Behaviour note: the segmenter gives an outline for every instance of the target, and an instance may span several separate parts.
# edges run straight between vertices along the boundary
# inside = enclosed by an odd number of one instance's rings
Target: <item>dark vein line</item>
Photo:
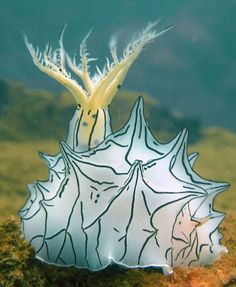
[[[98,222],[98,231],[97,238],[97,242],[95,250],[100,264],[102,267],[102,264],[100,256],[98,249],[99,245],[99,241],[101,232],[101,219],[99,219]]]
[[[93,134],[97,123],[98,119],[99,110],[97,110],[96,117],[90,133],[89,137],[88,146],[90,150],[91,148],[91,143]]]

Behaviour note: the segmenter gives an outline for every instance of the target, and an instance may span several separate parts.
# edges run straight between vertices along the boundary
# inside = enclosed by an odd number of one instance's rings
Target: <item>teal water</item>
[[[24,45],[21,32],[25,31],[32,42],[41,47],[49,40],[56,45],[60,30],[66,22],[65,45],[68,51],[73,53],[87,32],[93,27],[93,32],[88,42],[88,48],[92,56],[99,58],[98,65],[102,65],[108,52],[108,42],[111,35],[116,32],[121,40],[121,51],[123,45],[135,31],[139,31],[147,22],[163,17],[160,28],[173,24],[174,28],[147,48],[131,69],[125,82],[123,89],[146,91],[158,99],[160,103],[185,114],[197,117],[201,120],[204,126],[221,126],[236,131],[235,111],[236,103],[236,41],[235,37],[236,27],[236,0],[200,0],[196,1],[152,0],[122,0],[118,1],[100,0],[83,0],[79,1],[73,0],[52,1],[45,0],[37,1],[25,0],[21,1],[13,0],[1,0],[0,5],[0,78],[22,81],[28,86],[58,91],[62,88],[54,82],[54,81],[41,73],[33,65],[31,59]]]

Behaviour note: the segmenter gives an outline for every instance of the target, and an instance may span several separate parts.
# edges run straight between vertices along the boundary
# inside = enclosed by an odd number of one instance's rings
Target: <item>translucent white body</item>
[[[210,263],[226,250],[219,242],[221,236],[218,231],[218,227],[225,215],[212,209],[214,197],[228,186],[226,183],[213,182],[201,178],[191,169],[197,154],[188,157],[186,149],[187,145],[187,131],[183,130],[177,137],[167,144],[161,144],[152,137],[143,115],[142,99],[135,105],[128,123],[119,131],[109,136],[97,147],[85,152],[77,152],[73,150],[65,143],[61,143],[61,153],[54,157],[43,155],[48,164],[50,173],[48,182],[37,182],[30,187],[31,195],[25,206],[20,212],[22,219],[22,226],[25,236],[34,247],[38,258],[49,263],[60,265],[71,265],[96,271],[104,268],[113,262],[129,267],[137,267],[156,266],[163,267],[204,265]]]

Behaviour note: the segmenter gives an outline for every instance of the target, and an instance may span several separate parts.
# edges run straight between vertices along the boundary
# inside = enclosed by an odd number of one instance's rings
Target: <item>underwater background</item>
[[[66,1],[44,0],[33,2],[29,0],[18,1],[14,0],[0,0],[0,78],[22,81],[28,86],[58,91],[62,89],[56,82],[41,73],[33,66],[22,39],[22,31],[26,33],[31,41],[42,48],[49,40],[55,47],[61,30],[66,23],[67,27],[64,40],[66,49],[71,55],[79,48],[79,44],[92,27],[93,31],[88,41],[88,46],[91,56],[99,59],[97,64],[101,66],[105,63],[105,57],[108,53],[108,43],[111,35],[116,34],[120,42],[126,44],[131,36],[150,21],[162,18],[160,29],[170,25],[174,25],[173,29],[152,44],[134,65],[124,84],[124,89],[147,91],[154,97],[160,100],[161,104],[166,105],[187,115],[192,115],[199,118],[204,125],[218,125],[236,131],[236,124],[234,113],[236,102],[236,86],[235,82],[236,66],[236,59],[235,55],[236,47],[236,0],[206,0],[191,1],[183,0],[152,0],[146,1],[122,0],[118,1],[98,0],[70,0]]]
[[[160,286],[199,286],[194,284],[201,282],[203,286],[236,286],[236,196],[235,192],[236,180],[235,168],[236,154],[236,122],[235,118],[236,98],[236,0],[178,0],[122,0],[118,1],[98,0],[37,1],[25,0],[0,0],[0,225],[0,286],[96,286],[156,286],[158,281]],[[54,48],[58,46],[59,35],[65,24],[67,25],[64,38],[64,46],[72,56],[88,32],[92,31],[87,43],[91,57],[99,58],[96,63],[101,68],[109,51],[108,45],[111,35],[117,35],[120,54],[131,37],[149,22],[161,18],[160,29],[173,25],[172,29],[148,46],[131,68],[123,86],[111,105],[112,123],[115,130],[119,129],[126,121],[137,96],[143,95],[145,100],[145,113],[157,139],[166,142],[186,126],[189,130],[190,152],[200,152],[200,157],[196,165],[196,171],[208,178],[230,182],[231,188],[216,198],[216,209],[228,213],[221,229],[224,236],[223,243],[229,250],[229,254],[211,267],[182,270],[177,270],[173,276],[165,277],[153,270],[142,271],[138,270],[125,271],[118,269],[105,271],[97,274],[71,269],[60,269],[46,266],[34,260],[33,252],[20,236],[17,212],[23,205],[28,195],[26,184],[38,179],[47,178],[47,169],[38,156],[39,149],[52,155],[58,152],[58,142],[65,139],[67,124],[75,108],[75,103],[72,97],[55,81],[38,70],[33,64],[23,40],[22,33],[26,33],[30,41],[42,49],[49,40]]]

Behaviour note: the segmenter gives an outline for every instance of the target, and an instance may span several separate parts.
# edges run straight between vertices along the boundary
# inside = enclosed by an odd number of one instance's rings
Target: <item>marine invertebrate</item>
[[[73,95],[77,102],[77,108],[70,122],[67,140],[61,143],[60,153],[55,156],[40,154],[49,167],[49,178],[47,182],[37,181],[29,186],[30,196],[20,213],[24,235],[35,248],[37,258],[50,263],[65,266],[73,265],[79,268],[88,268],[95,271],[102,269],[114,262],[127,267],[141,267],[154,266],[161,267],[167,272],[174,266],[191,266],[211,263],[222,252],[226,252],[226,248],[220,245],[221,236],[217,228],[225,215],[213,209],[213,200],[216,195],[227,188],[229,184],[205,180],[194,172],[193,166],[198,154],[187,155],[187,129],[182,130],[173,140],[166,144],[162,144],[155,139],[151,133],[144,116],[142,97],[137,101],[125,126],[116,133],[112,133],[108,106],[124,79],[128,70],[145,45],[168,30],[168,28],[158,33],[154,29],[155,24],[149,24],[134,41],[129,44],[125,50],[122,58],[118,60],[115,41],[111,41],[110,49],[113,61],[108,60],[104,69],[91,77],[88,68],[89,59],[86,47],[86,37],[80,47],[81,64],[77,66],[75,58],[72,60],[65,52],[62,40],[63,32],[60,41],[60,48],[54,51],[48,46],[43,54],[35,50],[26,38],[26,43],[36,65],[43,71],[64,85]],[[66,63],[82,81],[83,87],[74,80],[64,67]]]

